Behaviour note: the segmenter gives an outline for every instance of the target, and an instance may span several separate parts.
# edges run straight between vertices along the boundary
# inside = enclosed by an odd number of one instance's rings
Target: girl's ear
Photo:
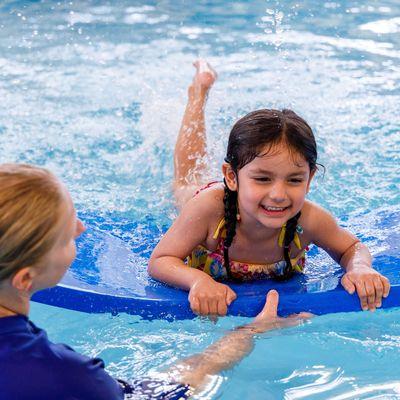
[[[223,163],[222,167],[222,171],[224,176],[227,187],[232,191],[237,191],[238,186],[237,183],[237,178],[236,174],[229,163]]]
[[[33,267],[25,267],[21,269],[13,276],[13,277],[11,281],[13,287],[21,291],[26,293],[30,292],[33,286],[33,280],[36,273]]]
[[[312,170],[314,171],[311,171],[308,181],[307,186],[307,194],[309,191],[311,182],[316,172],[316,169]]]

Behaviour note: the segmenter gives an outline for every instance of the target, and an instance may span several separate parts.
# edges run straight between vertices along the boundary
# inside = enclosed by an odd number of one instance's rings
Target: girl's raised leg
[[[216,78],[217,74],[205,60],[199,60],[194,63],[196,70],[194,78],[188,90],[188,100],[175,148],[174,157],[174,193],[178,207],[181,208],[195,193],[204,183],[203,178],[206,167],[205,159],[206,151],[205,108],[208,93]]]

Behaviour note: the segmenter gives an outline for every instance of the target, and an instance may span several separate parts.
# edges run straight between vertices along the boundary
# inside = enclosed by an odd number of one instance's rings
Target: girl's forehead
[[[304,156],[295,150],[283,143],[279,143],[277,144],[264,146],[258,154],[256,158],[252,161],[253,165],[258,164],[262,164],[281,167],[283,166],[301,168],[308,168],[308,164]]]

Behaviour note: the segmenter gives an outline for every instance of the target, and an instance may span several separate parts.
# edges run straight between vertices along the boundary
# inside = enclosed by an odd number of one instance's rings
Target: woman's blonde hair
[[[54,175],[47,170],[43,168],[21,164],[2,164],[0,168],[0,282],[10,277],[24,267],[37,265],[53,246],[57,238],[61,213],[61,206],[65,200],[65,193],[60,183]]]

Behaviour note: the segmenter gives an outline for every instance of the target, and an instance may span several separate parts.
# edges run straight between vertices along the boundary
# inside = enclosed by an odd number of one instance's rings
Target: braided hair
[[[298,224],[298,220],[301,216],[301,212],[298,212],[297,214],[286,222],[285,236],[283,242],[283,249],[284,259],[286,263],[285,267],[281,273],[274,273],[273,275],[276,280],[283,281],[291,278],[294,272],[290,257],[290,245],[294,238]]]
[[[317,146],[312,130],[305,120],[292,111],[285,109],[281,111],[272,109],[262,109],[250,113],[238,120],[234,125],[230,133],[225,161],[229,164],[238,179],[238,171],[257,157],[266,154],[265,149],[268,145],[267,153],[272,147],[284,142],[292,152],[299,154],[308,162],[311,173],[317,169]],[[227,272],[227,276],[232,279],[229,257],[229,249],[236,233],[237,216],[238,212],[237,197],[237,191],[231,191],[224,180],[225,186],[224,201],[226,236],[223,243],[224,249],[224,266]],[[278,280],[285,280],[293,276],[293,269],[290,258],[290,245],[294,238],[301,213],[300,212],[286,222],[286,228],[283,243],[283,254],[286,265],[282,273],[273,275]]]
[[[234,237],[236,233],[236,229],[238,209],[237,204],[237,191],[233,191],[229,189],[224,179],[225,186],[224,191],[224,216],[225,222],[226,236],[223,243],[224,259],[224,266],[226,270],[228,278],[233,279],[231,272],[230,266],[229,255],[229,248],[231,245]]]

